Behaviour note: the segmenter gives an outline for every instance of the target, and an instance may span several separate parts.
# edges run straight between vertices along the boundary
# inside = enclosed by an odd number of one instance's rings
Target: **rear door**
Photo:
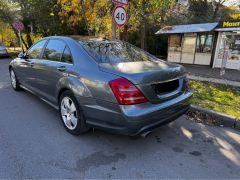
[[[55,95],[57,84],[62,77],[68,76],[68,70],[72,68],[73,64],[72,63],[72,57],[69,49],[65,42],[59,39],[50,39],[44,50],[42,57],[42,60],[38,62],[36,68],[37,76],[36,78],[40,80],[34,84],[34,88],[45,98],[50,101],[54,103],[56,102]]]

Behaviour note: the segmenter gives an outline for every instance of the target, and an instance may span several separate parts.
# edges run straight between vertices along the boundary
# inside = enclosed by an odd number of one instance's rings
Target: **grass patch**
[[[240,88],[234,87],[227,85],[220,84],[216,84],[209,82],[205,82],[195,81],[191,80],[190,83],[191,88],[193,92],[193,98],[191,99],[191,103],[208,109],[223,113],[240,118]]]

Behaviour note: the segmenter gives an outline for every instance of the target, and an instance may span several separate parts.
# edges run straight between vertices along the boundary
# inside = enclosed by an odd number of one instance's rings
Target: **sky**
[[[228,1],[223,4],[227,6],[234,4],[237,4],[237,2],[240,6],[240,0],[228,0]]]
[[[240,0],[227,0],[224,4],[224,5],[229,6],[234,4],[235,5],[239,4],[240,6]],[[188,2],[188,0],[178,0],[179,3],[183,4],[187,4]],[[218,1],[223,1],[221,0],[215,0]]]

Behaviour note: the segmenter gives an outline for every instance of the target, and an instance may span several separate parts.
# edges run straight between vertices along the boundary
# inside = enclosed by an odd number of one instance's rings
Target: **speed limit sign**
[[[114,22],[115,22],[117,26],[121,27],[125,25],[126,24],[128,20],[128,16],[127,12],[125,8],[121,6],[116,6],[114,9],[112,16],[113,16]]]

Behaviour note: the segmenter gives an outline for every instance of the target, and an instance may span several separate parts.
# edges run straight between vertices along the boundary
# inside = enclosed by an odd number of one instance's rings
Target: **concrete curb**
[[[225,79],[209,78],[198,76],[191,75],[187,75],[187,78],[192,79],[190,80],[204,81],[215,83],[220,84],[228,85],[236,87],[240,87],[240,82],[236,81],[227,80]]]
[[[219,122],[221,126],[222,125],[226,127],[230,127],[240,130],[240,120],[239,120],[235,117],[231,116],[221,113],[207,109],[197,106],[193,105],[191,105],[191,110],[193,111],[197,111],[207,114],[212,117],[216,118]]]

